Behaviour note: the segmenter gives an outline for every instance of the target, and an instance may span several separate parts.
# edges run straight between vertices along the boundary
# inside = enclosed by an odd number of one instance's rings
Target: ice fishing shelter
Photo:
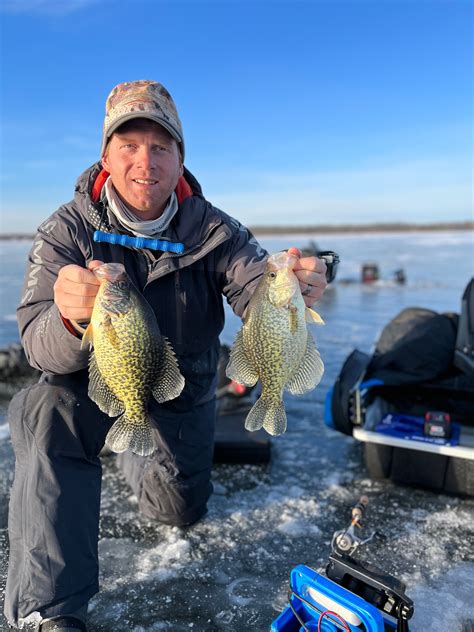
[[[369,474],[374,478],[389,478],[397,483],[416,485],[456,494],[474,495],[474,280],[470,280],[463,295],[460,315],[451,313],[441,314],[422,308],[408,308],[400,312],[383,330],[372,355],[356,349],[348,356],[326,400],[325,420],[327,425],[362,442]]]

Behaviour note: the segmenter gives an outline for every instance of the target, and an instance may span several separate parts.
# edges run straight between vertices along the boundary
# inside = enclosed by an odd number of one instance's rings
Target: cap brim
[[[104,135],[103,144],[101,151],[101,155],[104,153],[107,141],[118,128],[127,121],[138,118],[142,118],[154,121],[167,130],[170,134],[177,142],[181,149],[182,153],[184,153],[184,144],[183,140],[173,127],[165,120],[148,112],[138,112],[132,112],[125,114],[117,119],[107,130],[107,135]]]

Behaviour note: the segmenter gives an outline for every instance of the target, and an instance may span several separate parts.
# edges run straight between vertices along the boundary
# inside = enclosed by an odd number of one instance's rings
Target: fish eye
[[[274,271],[271,271],[268,273],[270,278],[276,278],[277,275],[276,274]]]
[[[119,281],[118,283],[118,287],[123,290],[127,289],[127,283],[124,281]]]

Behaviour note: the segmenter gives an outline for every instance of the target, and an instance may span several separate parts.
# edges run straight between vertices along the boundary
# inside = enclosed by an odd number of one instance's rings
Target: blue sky
[[[105,100],[112,87],[122,81],[149,78],[162,82],[174,96],[183,124],[187,149],[186,164],[201,182],[206,198],[247,224],[332,224],[389,221],[425,222],[472,219],[472,151],[473,3],[469,0],[313,0],[132,1],[100,0],[3,0],[0,11],[1,36],[1,232],[32,231],[60,205],[72,198],[76,176],[98,159]]]

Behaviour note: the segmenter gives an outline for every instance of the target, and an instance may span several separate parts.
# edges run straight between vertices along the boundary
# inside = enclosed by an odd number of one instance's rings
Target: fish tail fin
[[[274,436],[279,435],[285,432],[287,425],[287,418],[282,400],[274,401],[260,397],[249,412],[245,422],[245,428],[250,431],[256,431],[263,427],[269,434]]]
[[[152,427],[150,421],[138,423],[136,419],[131,419],[126,412],[117,419],[110,429],[106,437],[105,443],[112,451],[118,453],[130,450],[134,453],[143,456],[147,456],[153,453],[156,447],[152,432]]]

